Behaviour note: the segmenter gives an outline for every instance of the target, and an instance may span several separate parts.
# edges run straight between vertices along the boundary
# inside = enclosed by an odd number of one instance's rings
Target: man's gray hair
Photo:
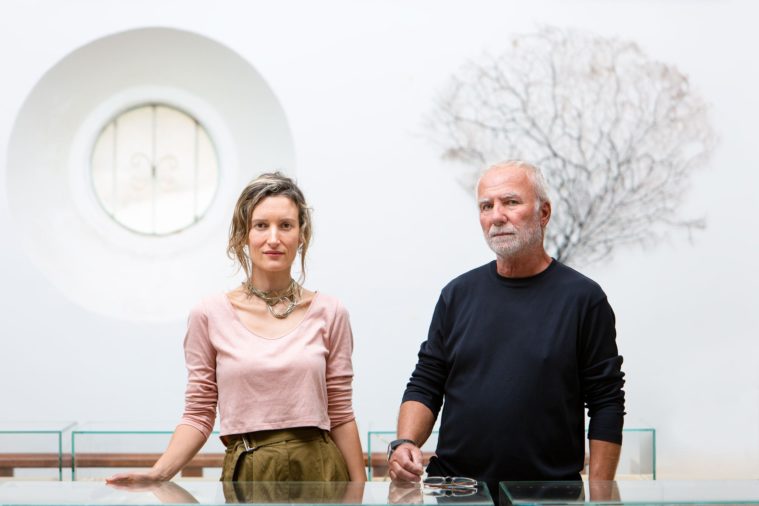
[[[490,165],[479,175],[474,191],[478,191],[480,181],[485,173],[493,169],[509,167],[521,168],[525,170],[532,184],[537,197],[536,209],[541,207],[542,203],[546,202],[550,203],[550,199],[548,193],[548,185],[541,169],[535,165],[522,160],[505,160]]]

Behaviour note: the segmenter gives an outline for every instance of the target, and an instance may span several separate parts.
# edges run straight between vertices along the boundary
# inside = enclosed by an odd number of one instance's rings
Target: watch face
[[[388,444],[387,455],[387,460],[389,461],[392,455],[392,454],[397,447],[398,446],[398,442],[397,441],[393,441]]]

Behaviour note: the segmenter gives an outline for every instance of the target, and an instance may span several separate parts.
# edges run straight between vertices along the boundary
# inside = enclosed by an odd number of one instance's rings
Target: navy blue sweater
[[[506,278],[497,274],[495,261],[475,269],[453,280],[443,289],[435,309],[427,339],[421,346],[418,362],[402,399],[422,402],[437,416],[442,405],[443,409],[433,474],[471,477],[490,482],[505,480],[577,480],[584,463],[584,418],[586,406],[590,417],[588,438],[621,443],[624,411],[622,360],[617,351],[614,314],[602,289],[592,280],[554,260],[546,270],[529,278]]]

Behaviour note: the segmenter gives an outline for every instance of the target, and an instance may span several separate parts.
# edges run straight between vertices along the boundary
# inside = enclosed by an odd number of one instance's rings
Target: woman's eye
[[[288,223],[283,223],[281,227],[284,230],[288,230],[292,229],[292,224]]]
[[[261,230],[266,228],[266,224],[264,223],[256,223],[255,225],[254,223],[254,228],[258,230]]]

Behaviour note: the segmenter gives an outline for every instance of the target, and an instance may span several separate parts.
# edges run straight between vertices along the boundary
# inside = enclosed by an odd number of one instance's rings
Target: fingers
[[[147,482],[120,481],[122,482],[107,482],[107,486],[108,486],[117,490],[122,490],[136,492],[140,491],[153,490],[157,485]]]
[[[393,452],[389,465],[389,475],[392,480],[401,481],[420,481],[422,475],[424,471],[422,463],[422,455],[420,449],[410,444],[408,445],[402,445]]]
[[[124,483],[129,481],[129,474],[127,473],[119,473],[106,478],[106,483],[113,484],[120,483]]]
[[[415,474],[409,472],[404,469],[391,469],[389,472],[390,479],[394,481],[416,482],[420,481],[420,475]]]
[[[106,479],[106,483],[111,484],[147,483],[146,482],[156,481],[156,479],[145,473],[120,473],[112,476]]]

